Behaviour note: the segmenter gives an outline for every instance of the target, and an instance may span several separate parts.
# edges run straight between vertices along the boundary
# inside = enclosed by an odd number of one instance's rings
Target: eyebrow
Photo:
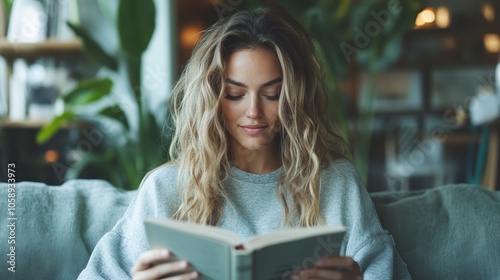
[[[267,87],[268,86],[278,83],[282,81],[282,77],[278,77],[276,78],[271,80],[262,84],[261,84],[259,88]],[[225,78],[227,79],[225,80],[227,83],[235,85],[241,87],[248,88],[248,85],[245,84],[237,81],[235,81],[229,78]]]

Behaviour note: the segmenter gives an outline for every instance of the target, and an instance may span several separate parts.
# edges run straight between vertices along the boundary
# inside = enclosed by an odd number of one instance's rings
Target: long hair
[[[347,150],[345,142],[335,131],[324,80],[325,76],[317,58],[313,41],[304,28],[280,7],[270,7],[251,11],[242,11],[221,20],[206,31],[196,46],[178,82],[173,90],[170,104],[171,116],[176,129],[170,151],[171,161],[179,167],[178,181],[181,192],[181,204],[173,218],[203,224],[217,225],[220,221],[223,207],[226,200],[223,183],[228,177],[231,166],[231,151],[221,112],[221,99],[224,89],[226,64],[230,55],[238,50],[264,48],[274,53],[279,61],[283,76],[279,102],[279,118],[281,123],[280,142],[282,173],[278,183],[278,195],[284,210],[283,225],[292,226],[310,226],[322,224],[323,220],[319,208],[319,197],[321,182],[321,171],[335,159],[344,156]]]

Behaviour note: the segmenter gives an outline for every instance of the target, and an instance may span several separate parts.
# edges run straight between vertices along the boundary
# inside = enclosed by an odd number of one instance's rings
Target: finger
[[[167,260],[171,255],[171,254],[168,250],[164,250],[156,249],[157,250],[152,250],[142,253],[133,267],[131,271],[132,273],[144,270],[152,266],[155,262]]]
[[[194,279],[198,279],[199,275],[199,273],[195,271],[191,272],[189,272],[184,274],[173,277],[162,278],[161,280],[185,280]]]
[[[166,276],[184,271],[189,265],[186,261],[176,261],[174,262],[164,263],[153,266],[148,269],[137,272],[133,279],[158,279]]]
[[[316,261],[316,266],[319,268],[327,268],[332,269],[339,270],[343,271],[344,270],[360,274],[360,269],[358,263],[353,259],[350,257],[327,257],[329,258],[318,259],[320,260]]]

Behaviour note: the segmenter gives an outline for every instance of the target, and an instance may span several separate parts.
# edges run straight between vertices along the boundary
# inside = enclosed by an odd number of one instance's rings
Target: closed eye
[[[265,98],[269,100],[274,101],[279,100],[280,95],[278,94],[274,94],[270,95],[264,95]]]
[[[278,88],[274,87],[276,88],[265,90],[267,91],[262,91],[261,94],[267,99],[271,101],[274,101],[279,100],[280,95],[281,91],[281,89],[279,86]]]
[[[241,96],[226,95],[223,97],[229,100],[239,100],[243,97]]]

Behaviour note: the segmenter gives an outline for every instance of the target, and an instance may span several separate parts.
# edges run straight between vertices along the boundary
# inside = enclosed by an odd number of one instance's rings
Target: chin
[[[260,151],[265,149],[266,147],[267,146],[260,143],[247,143],[242,145],[243,148],[250,151]]]
[[[252,151],[258,152],[259,151],[264,150],[264,146],[258,145],[246,145],[242,147],[247,150]]]

